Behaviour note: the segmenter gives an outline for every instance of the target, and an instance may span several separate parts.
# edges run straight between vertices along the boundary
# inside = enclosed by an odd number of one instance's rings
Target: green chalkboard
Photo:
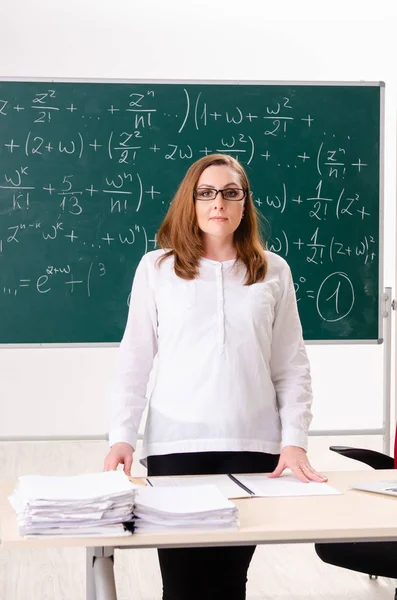
[[[0,344],[69,343],[115,343],[120,340],[126,322],[128,298],[135,269],[143,253],[156,248],[156,232],[181,178],[190,164],[207,153],[221,152],[233,155],[247,168],[256,204],[270,224],[267,247],[285,257],[292,269],[306,341],[375,341],[380,338],[381,246],[382,84],[217,83],[85,82],[2,81],[0,87]]]

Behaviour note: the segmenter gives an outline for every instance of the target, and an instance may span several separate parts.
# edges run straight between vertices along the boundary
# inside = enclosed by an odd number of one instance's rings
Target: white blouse
[[[175,275],[172,258],[166,258],[159,267],[155,262],[166,251],[158,250],[146,254],[138,266],[133,283],[127,324],[119,350],[116,374],[111,396],[111,425],[109,435],[109,443],[127,442],[135,449],[140,421],[147,402],[146,389],[155,354],[158,358],[158,369],[150,400],[141,460],[144,464],[147,456],[173,453],[219,451],[251,451],[278,454],[281,446],[294,445],[307,449],[307,435],[312,416],[310,408],[312,399],[310,369],[304,345],[291,272],[285,260],[274,253],[266,252],[268,271],[264,281],[250,286],[244,286],[245,267],[233,260],[221,262],[201,258],[199,277],[189,282]]]

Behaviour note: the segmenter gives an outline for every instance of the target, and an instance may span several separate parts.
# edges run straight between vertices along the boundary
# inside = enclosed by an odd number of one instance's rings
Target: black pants
[[[158,553],[163,583],[163,600],[244,600],[246,596],[247,571],[256,546],[194,548],[184,549],[160,549]],[[279,455],[251,452],[206,452],[197,453],[174,454],[148,457],[148,476],[181,475],[270,472],[277,466]]]

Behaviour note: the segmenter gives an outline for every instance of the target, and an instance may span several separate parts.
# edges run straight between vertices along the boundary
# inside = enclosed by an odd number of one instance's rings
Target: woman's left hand
[[[297,478],[306,483],[310,481],[321,482],[327,481],[327,478],[314,470],[310,464],[305,450],[297,446],[286,446],[282,448],[277,468],[267,476],[271,478],[279,477],[287,467],[289,468]]]

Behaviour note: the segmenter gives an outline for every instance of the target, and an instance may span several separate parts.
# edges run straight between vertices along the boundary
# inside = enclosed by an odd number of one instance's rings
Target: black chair
[[[397,580],[397,542],[361,542],[359,543],[327,543],[315,544],[316,553],[325,563],[368,574],[371,579],[381,576]],[[330,450],[347,457],[364,463],[376,469],[394,469],[394,458],[372,450],[339,446],[331,446]],[[393,600],[397,600],[397,589]]]

